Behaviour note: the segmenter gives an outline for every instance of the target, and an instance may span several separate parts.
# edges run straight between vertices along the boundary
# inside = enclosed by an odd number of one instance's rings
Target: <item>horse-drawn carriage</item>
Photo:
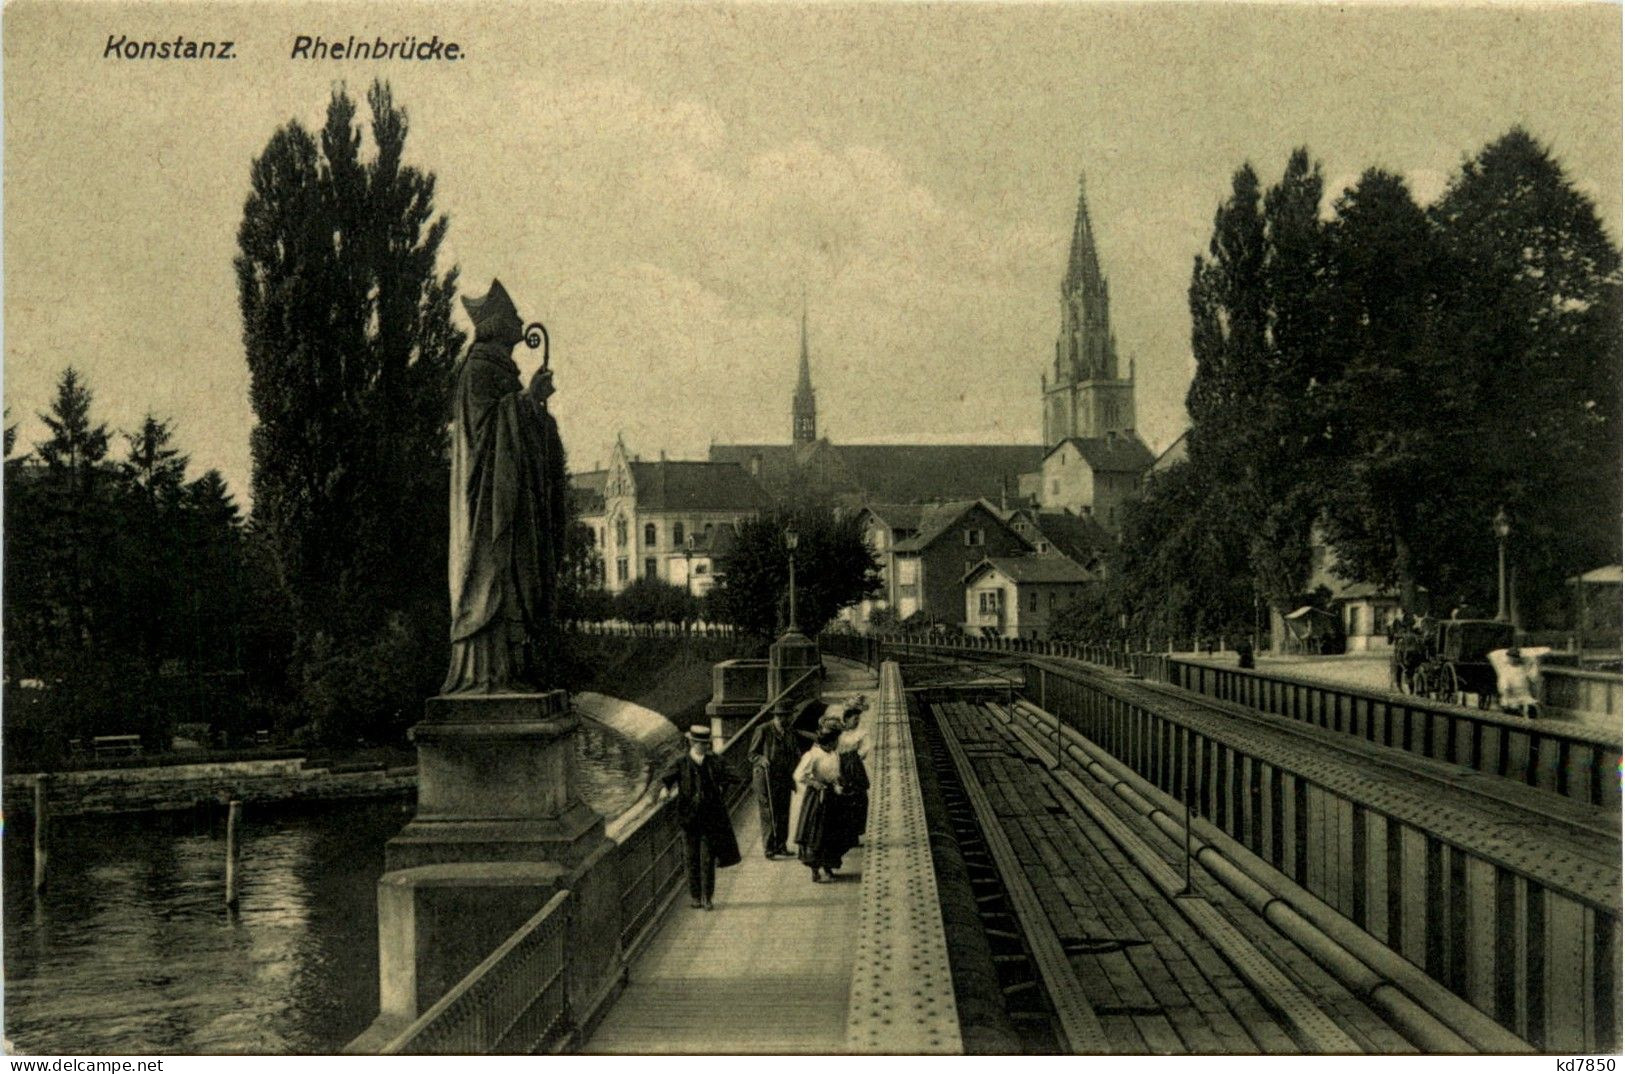
[[[1514,647],[1515,627],[1501,620],[1421,620],[1414,625],[1401,628],[1395,637],[1391,655],[1391,677],[1394,686],[1417,696],[1466,705],[1471,695],[1482,710],[1492,707],[1498,700],[1498,676],[1489,654]]]

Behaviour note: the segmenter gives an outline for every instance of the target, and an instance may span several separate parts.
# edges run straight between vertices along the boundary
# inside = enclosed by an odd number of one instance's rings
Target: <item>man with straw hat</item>
[[[742,860],[724,798],[724,789],[731,779],[711,752],[710,728],[698,724],[690,727],[688,733],[688,751],[663,774],[661,799],[674,798],[678,823],[684,835],[685,864],[692,907],[711,911],[715,882],[715,869],[735,866]]]

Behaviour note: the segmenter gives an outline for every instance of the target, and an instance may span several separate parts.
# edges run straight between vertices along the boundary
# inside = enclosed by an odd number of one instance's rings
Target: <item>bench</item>
[[[138,757],[142,755],[143,749],[140,736],[133,734],[113,735],[97,736],[92,739],[92,747],[97,758],[110,757]]]

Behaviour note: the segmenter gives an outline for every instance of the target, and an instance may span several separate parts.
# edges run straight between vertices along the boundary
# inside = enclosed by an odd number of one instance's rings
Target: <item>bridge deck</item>
[[[1416,1051],[1372,1010],[1234,897],[1197,870],[1194,900],[1170,898],[1167,877],[1178,883],[1179,850],[1135,815],[1124,815],[1110,830],[1083,809],[1058,782],[1039,753],[1013,733],[998,703],[935,699],[929,706],[956,743],[951,748],[973,771],[993,815],[1013,849],[1016,867],[1034,891],[1048,925],[1069,957],[1076,982],[1102,1025],[1106,1051],[1122,1054],[1216,1054],[1317,1052],[1407,1053]],[[1126,836],[1155,863],[1149,870],[1118,843]]]
[[[827,1054],[845,1051],[864,855],[861,846],[847,855],[836,883],[812,884],[809,870],[792,858],[765,860],[754,802],[747,799],[736,816],[736,832],[745,860],[735,868],[719,870],[713,911],[690,909],[684,897],[673,907],[659,935],[632,967],[628,985],[581,1051],[587,1054]],[[830,700],[876,690],[874,673],[832,662],[823,695]]]

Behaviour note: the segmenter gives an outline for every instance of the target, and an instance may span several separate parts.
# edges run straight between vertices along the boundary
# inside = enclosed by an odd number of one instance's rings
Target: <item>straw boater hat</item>
[[[709,743],[711,740],[711,731],[708,726],[700,724],[693,724],[688,730],[687,738],[690,742],[701,743]]]

